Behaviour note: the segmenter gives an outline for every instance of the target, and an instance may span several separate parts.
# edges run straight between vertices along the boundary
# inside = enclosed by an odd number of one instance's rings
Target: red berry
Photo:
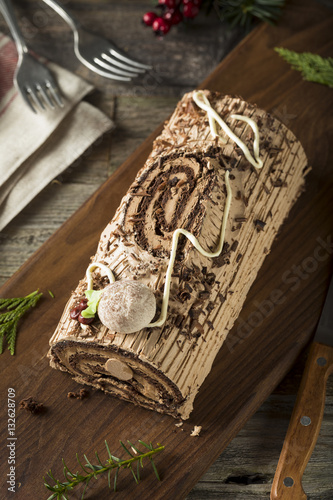
[[[202,0],[183,0],[183,4],[186,5],[184,4],[192,3],[197,6],[200,7],[202,2]]]
[[[158,3],[159,5],[167,7],[171,9],[171,8],[175,8],[177,4],[177,1],[175,0],[159,0]]]
[[[88,299],[82,299],[77,307],[81,310],[79,311],[81,311],[87,308],[88,306]]]
[[[157,33],[155,34],[163,35],[167,34],[169,32],[170,28],[170,23],[161,17],[157,17],[154,21],[152,26],[154,31]]]
[[[171,24],[176,25],[180,23],[183,19],[183,17],[182,13],[178,10],[176,10],[173,14],[171,20]]]
[[[171,25],[175,25],[180,23],[182,21],[183,17],[181,12],[177,9],[178,10],[170,10],[165,13],[163,17],[166,21],[168,21]]]
[[[87,318],[83,317],[81,313],[80,313],[78,317],[78,321],[82,324],[86,324],[86,325],[90,324],[94,321],[94,317],[90,318]]]
[[[171,22],[171,19],[174,13],[174,9],[169,9],[171,10],[167,10],[163,15],[163,19],[164,19],[169,22]]]
[[[157,16],[156,13],[152,12],[148,12],[144,14],[143,19],[144,24],[146,24],[148,26],[152,26],[153,23]]]
[[[199,8],[192,0],[184,5],[183,11],[183,15],[188,18],[194,18],[198,15],[199,11]]]
[[[79,306],[74,307],[70,312],[70,315],[71,319],[78,319],[79,316],[81,312],[81,308],[80,310]]]
[[[165,0],[164,4],[170,9],[171,9],[175,8],[177,3],[176,0]]]

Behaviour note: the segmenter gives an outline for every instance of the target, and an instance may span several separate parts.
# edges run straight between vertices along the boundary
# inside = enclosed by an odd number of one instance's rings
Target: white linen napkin
[[[53,63],[47,64],[54,75],[61,90],[64,107],[33,114],[13,85],[13,77],[17,62],[17,53],[14,43],[6,36],[0,33],[0,231],[52,180],[76,160],[92,144],[103,134],[114,127],[113,122],[102,112],[86,102],[82,102],[83,97],[93,90],[93,86],[77,76]]]

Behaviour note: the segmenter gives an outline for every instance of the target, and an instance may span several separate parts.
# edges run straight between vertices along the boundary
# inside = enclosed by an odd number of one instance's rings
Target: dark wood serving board
[[[150,466],[144,468],[142,481],[137,487],[127,471],[120,474],[118,499],[183,499],[189,491],[289,370],[299,354],[311,339],[323,304],[332,268],[332,238],[333,176],[331,151],[333,90],[323,86],[302,81],[299,73],[291,70],[273,50],[276,45],[299,51],[310,51],[332,57],[333,19],[331,13],[316,3],[297,0],[288,5],[278,26],[260,25],[231,53],[203,83],[200,87],[238,95],[275,114],[290,127],[303,144],[313,170],[308,176],[306,192],[301,196],[283,227],[250,292],[240,318],[218,356],[211,371],[197,397],[191,418],[179,429],[173,419],[120,401],[96,391],[90,391],[90,396],[82,401],[67,399],[67,393],[80,388],[68,375],[50,368],[46,356],[49,338],[54,330],[70,293],[84,273],[89,257],[94,253],[101,231],[113,215],[123,195],[151,150],[153,138],[161,131],[162,124],[115,173],[25,264],[1,289],[1,297],[20,296],[40,287],[45,293],[41,302],[20,327],[15,356],[11,357],[7,350],[0,358],[2,394],[2,411],[6,410],[7,387],[15,388],[17,402],[32,394],[48,408],[44,414],[35,416],[17,409],[16,430],[16,499],[47,498],[48,494],[41,478],[50,467],[57,478],[62,478],[61,457],[76,471],[75,452],[93,457],[96,450],[106,459],[104,439],[116,453],[120,452],[119,439],[134,441],[138,439],[165,444],[165,451],[155,459],[163,481],[157,482]],[[1,472],[2,484],[9,471],[6,455],[8,439],[7,414],[3,412],[1,420]],[[110,498],[106,478],[92,482],[87,494],[90,499]],[[201,437],[189,437],[194,425],[202,425]],[[1,498],[12,498],[3,483]],[[46,290],[52,290],[56,298],[52,300]],[[77,493],[70,498],[80,498]]]

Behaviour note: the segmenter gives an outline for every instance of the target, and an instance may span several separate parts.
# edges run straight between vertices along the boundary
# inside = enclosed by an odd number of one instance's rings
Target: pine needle
[[[137,475],[133,469],[133,464],[142,465],[144,459],[148,460],[151,464],[157,479],[160,480],[155,464],[152,458],[152,456],[164,450],[164,446],[158,444],[155,449],[151,443],[149,445],[139,439],[139,443],[146,447],[143,451],[135,447],[137,455],[133,456],[121,440],[120,443],[130,458],[124,459],[120,459],[111,454],[109,447],[106,441],[105,442],[108,457],[104,465],[96,452],[95,454],[99,465],[95,465],[90,462],[86,455],[83,455],[86,462],[84,467],[76,454],[77,462],[84,471],[83,475],[71,472],[63,460],[63,471],[66,482],[62,482],[54,477],[51,471],[47,472],[47,476],[52,479],[54,484],[50,484],[49,479],[43,478],[45,487],[53,493],[48,500],[53,499],[61,500],[67,498],[67,494],[80,484],[85,483],[84,491],[81,498],[83,499],[87,488],[90,481],[93,477],[97,479],[98,475],[105,474],[107,477],[108,486],[111,490],[111,473],[114,468],[115,470],[113,485],[113,490],[116,491],[119,472],[123,469],[128,469],[131,471],[133,478],[137,484],[140,480],[139,467],[137,467]]]
[[[299,53],[283,48],[276,47],[274,50],[287,62],[291,65],[292,69],[300,71],[304,80],[322,84],[333,88],[333,58],[324,58],[318,55],[309,52]]]
[[[35,306],[43,294],[37,290],[24,297],[14,298],[8,299],[0,298],[0,311],[5,311],[0,313],[0,354],[3,354],[3,343],[5,338],[6,338],[8,349],[13,356],[15,352],[16,337],[17,335],[17,329],[19,321],[31,308]]]
[[[281,14],[286,0],[206,0],[202,3],[207,6],[207,10],[209,11],[214,7],[221,20],[228,22],[232,27],[239,26],[248,30],[249,30],[252,24],[257,20],[272,24],[277,21]]]

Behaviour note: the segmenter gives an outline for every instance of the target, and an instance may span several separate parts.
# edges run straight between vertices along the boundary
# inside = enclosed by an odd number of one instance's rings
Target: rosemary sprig
[[[13,356],[15,351],[15,345],[18,322],[29,309],[35,306],[43,294],[37,290],[24,297],[4,299],[6,298],[0,298],[0,311],[6,311],[1,313],[0,314],[0,354],[3,354],[3,343],[6,336],[9,351]]]
[[[299,70],[305,80],[333,87],[333,58],[324,58],[316,54],[308,52],[300,53],[288,50],[288,49],[276,47],[274,50],[287,62],[291,65],[292,69]]]
[[[63,464],[63,473],[66,481],[62,482],[55,478],[50,470],[47,474],[55,484],[50,484],[48,479],[43,478],[45,487],[52,492],[51,496],[46,500],[67,500],[69,492],[73,490],[78,484],[85,484],[81,499],[83,499],[87,488],[91,479],[96,478],[102,474],[107,474],[109,487],[111,490],[111,473],[114,468],[115,472],[113,483],[113,490],[116,492],[118,475],[121,469],[129,469],[131,472],[136,483],[140,482],[140,467],[143,468],[143,460],[148,459],[152,466],[157,479],[160,480],[155,464],[153,460],[152,456],[164,450],[164,446],[158,444],[155,449],[151,443],[148,444],[141,440],[138,442],[149,451],[139,449],[131,442],[127,441],[133,453],[128,448],[121,440],[120,443],[123,448],[130,458],[126,459],[121,459],[111,454],[107,441],[105,442],[108,458],[104,464],[101,461],[97,452],[95,452],[96,458],[98,463],[95,465],[90,462],[85,454],[84,456],[85,463],[83,466],[77,453],[75,457],[84,474],[77,472],[71,472],[68,468],[64,460],[62,460]],[[132,467],[136,463],[136,473]]]

